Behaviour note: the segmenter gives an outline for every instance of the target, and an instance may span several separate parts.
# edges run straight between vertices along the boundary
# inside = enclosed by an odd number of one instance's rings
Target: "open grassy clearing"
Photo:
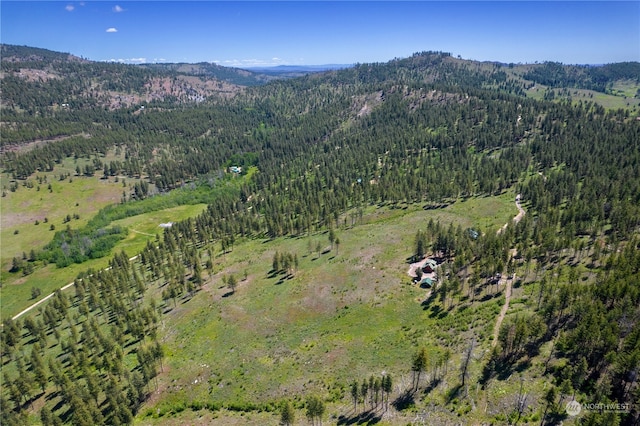
[[[51,241],[54,231],[49,230],[52,224],[58,231],[68,225],[75,229],[84,226],[98,210],[108,205],[121,202],[123,193],[129,194],[133,185],[140,182],[139,178],[117,178],[101,179],[102,171],[96,171],[94,177],[76,176],[76,168],[84,169],[85,165],[94,163],[88,158],[67,158],[62,161],[51,172],[36,172],[25,180],[13,180],[7,172],[0,173],[0,187],[3,193],[0,203],[2,214],[0,220],[0,265],[3,271],[9,268],[12,257],[27,253],[32,249],[37,249]],[[102,161],[122,160],[125,156],[111,152]],[[65,223],[66,215],[71,216],[71,222]]]
[[[127,192],[129,184],[134,184],[137,180],[125,178],[126,188],[121,178],[117,183],[114,178],[106,180],[95,177],[73,176],[76,164],[82,166],[87,160],[67,159],[52,172],[38,173],[27,179],[35,185],[30,188],[19,183],[15,193],[7,189],[6,196],[2,198],[2,224],[0,233],[2,268],[1,309],[3,318],[14,315],[32,303],[70,282],[80,273],[90,268],[99,269],[107,266],[109,258],[93,259],[80,265],[74,264],[60,270],[53,265],[38,269],[26,278],[21,272],[12,274],[7,272],[13,257],[20,257],[34,249],[38,249],[50,242],[55,231],[50,229],[52,224],[57,231],[69,225],[74,229],[82,228],[100,208],[120,201],[123,190]],[[178,221],[197,215],[204,209],[204,204],[177,207],[120,220],[117,224],[131,227],[129,236],[118,244],[114,250],[124,250],[132,255],[140,251],[151,237],[163,231],[158,225],[163,222]],[[39,299],[32,299],[31,290],[34,286],[42,291]],[[68,224],[64,222],[66,215],[78,215],[79,219],[72,219]],[[72,177],[59,181],[59,175],[71,173]],[[50,183],[51,191],[47,188]]]
[[[108,258],[93,259],[61,269],[51,265],[36,268],[34,272],[25,277],[22,272],[8,273],[13,257],[22,258],[33,250],[38,250],[51,241],[55,232],[69,226],[73,229],[80,229],[102,208],[120,202],[123,190],[129,193],[131,187],[137,180],[119,178],[117,183],[114,177],[106,180],[95,177],[70,176],[59,182],[58,175],[75,174],[75,165],[83,166],[83,160],[67,159],[51,173],[35,174],[26,181],[35,183],[32,187],[21,186],[14,192],[9,190],[11,183],[7,183],[7,196],[2,198],[2,266],[0,270],[2,305],[1,313],[3,318],[14,315],[33,303],[72,281],[78,274],[89,269],[99,270],[107,266]],[[193,185],[187,188],[181,188],[161,197],[152,197],[138,202],[127,202],[122,209],[117,210],[115,216],[125,218],[111,221],[111,225],[119,225],[130,228],[128,236],[113,248],[112,253],[123,250],[132,256],[138,253],[146,244],[149,239],[155,239],[156,235],[162,233],[160,223],[175,222],[196,216],[204,210],[206,205],[203,201],[235,190],[245,179],[249,179],[257,171],[252,167],[244,177],[217,182],[215,187]],[[34,287],[40,289],[41,294],[36,299],[32,298],[31,291]],[[43,194],[37,201],[33,202],[33,194]],[[115,217],[112,208],[104,217]],[[65,218],[68,214],[71,219],[67,224]],[[38,178],[42,183],[38,191]],[[52,193],[47,189],[50,182]],[[53,224],[55,231],[50,229]]]
[[[610,90],[616,95],[621,96],[625,96],[629,98],[633,98],[638,94],[638,90],[640,90],[640,84],[638,81],[628,80],[619,80],[614,82]]]
[[[9,265],[12,258],[32,249],[41,247],[50,241],[53,236],[50,226],[55,226],[56,231],[68,226],[64,222],[65,216],[70,215],[72,219],[68,224],[75,228],[81,227],[101,208],[107,205],[120,202],[123,191],[128,191],[129,184],[134,184],[138,180],[126,179],[124,188],[122,178],[116,183],[114,177],[106,180],[95,177],[74,176],[74,159],[67,159],[61,167],[47,173],[37,173],[25,181],[17,181],[18,189],[14,192],[4,188],[6,196],[1,199],[2,206],[0,259],[4,270]],[[0,183],[3,188],[11,185],[6,175],[2,173]],[[71,177],[60,181],[59,175],[71,173]],[[37,178],[42,178],[42,183],[38,183]],[[22,185],[33,184],[31,188]],[[80,219],[73,218],[76,213]],[[47,189],[51,184],[51,190]]]
[[[108,259],[96,259],[87,264],[70,266],[62,270],[58,270],[52,265],[39,269],[26,278],[22,273],[12,274],[8,272],[13,257],[21,257],[33,249],[38,250],[51,241],[55,232],[69,226],[76,229],[85,225],[100,208],[121,201],[122,191],[128,191],[128,186],[138,181],[137,179],[126,179],[124,188],[122,178],[117,182],[112,178],[105,180],[98,177],[75,176],[76,166],[82,167],[90,162],[86,159],[66,158],[52,172],[38,172],[24,181],[13,181],[3,172],[0,176],[0,185],[5,195],[0,200],[1,211],[0,234],[0,279],[2,283],[0,290],[2,301],[0,308],[3,318],[13,315],[37,300],[31,298],[31,287],[41,288],[41,298],[71,281],[81,272],[89,268],[99,269],[107,265]],[[71,216],[71,222],[64,223],[67,215]],[[17,186],[16,191],[11,191],[12,184]],[[53,224],[55,230],[50,230]],[[65,178],[60,180],[62,174]]]
[[[640,105],[640,99],[632,96],[627,96],[620,93],[618,94],[610,94],[581,89],[570,90],[571,99],[575,102],[591,100],[599,104],[608,109],[619,109],[617,108],[629,109],[633,112],[637,112]]]
[[[162,234],[163,228],[159,225],[171,222],[179,222],[198,215],[206,208],[206,204],[196,204],[194,205],[185,205],[142,214],[124,219],[113,221],[111,225],[119,225],[128,228],[130,232],[126,239],[119,242],[115,249],[117,251],[123,250],[127,253],[133,256],[141,251],[149,240],[154,240],[156,235]]]
[[[108,265],[109,257],[91,260],[80,264],[73,264],[65,268],[58,268],[54,265],[48,265],[43,268],[36,269],[34,273],[26,277],[22,276],[22,273],[4,273],[4,282],[0,292],[2,299],[2,318],[12,316],[33,303],[72,281],[80,273],[90,268],[97,270],[104,268]],[[155,236],[160,234],[164,231],[158,224],[173,221],[180,221],[198,215],[207,206],[202,204],[181,206],[139,215],[125,219],[115,221],[114,224],[129,227],[129,233],[127,237],[119,242],[113,250],[114,253],[123,250],[131,256],[140,252],[149,240],[155,240]],[[31,293],[32,286],[41,289],[41,297],[32,300]]]
[[[208,279],[201,292],[186,303],[177,302],[162,324],[168,366],[159,380],[162,393],[141,410],[142,424],[155,423],[152,417],[173,412],[176,407],[208,402],[223,403],[267,403],[289,398],[299,401],[305,394],[320,394],[334,401],[329,410],[329,417],[344,414],[349,404],[347,385],[354,379],[360,381],[372,374],[391,373],[399,387],[408,382],[411,356],[421,346],[427,347],[434,357],[446,345],[454,349],[450,364],[456,365],[473,329],[480,335],[478,355],[482,355],[490,344],[493,324],[504,298],[495,295],[488,302],[464,303],[445,309],[433,298],[423,305],[427,291],[411,284],[406,272],[416,230],[432,218],[446,224],[450,222],[466,227],[497,229],[515,215],[512,193],[497,197],[474,198],[440,210],[424,210],[417,206],[408,206],[404,209],[367,209],[362,226],[336,231],[342,244],[323,254],[314,251],[319,241],[324,248],[329,246],[326,233],[297,238],[283,238],[272,241],[249,240],[238,244],[232,252],[216,257],[213,276]],[[290,279],[269,275],[275,251],[297,253],[300,267]],[[231,274],[241,279],[234,295],[223,285],[222,276]],[[400,413],[410,422],[416,413]],[[448,378],[449,385],[455,380],[455,373]],[[489,219],[483,216],[486,211],[493,212]]]
[[[475,197],[459,200],[448,208],[452,213],[465,218],[461,223],[463,227],[474,227],[484,232],[495,232],[502,226],[513,218],[514,214],[514,206],[513,201],[516,195],[513,189],[510,189],[497,196],[481,198]]]
[[[638,113],[640,106],[640,98],[634,98],[635,94],[631,94],[633,88],[626,86],[620,89],[616,89],[614,85],[614,94],[610,94],[586,89],[553,89],[556,95],[555,99],[567,99],[571,97],[572,102],[576,103],[581,101],[586,102],[593,102],[607,109],[628,109],[633,113]],[[537,84],[532,88],[526,91],[527,96],[537,100],[543,100],[548,87],[541,84]],[[565,91],[568,95],[564,95]]]

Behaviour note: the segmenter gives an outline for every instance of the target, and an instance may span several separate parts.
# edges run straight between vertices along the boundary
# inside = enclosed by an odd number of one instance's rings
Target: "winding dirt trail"
[[[494,347],[497,345],[498,338],[501,325],[508,310],[512,291],[512,284],[515,279],[515,274],[510,278],[512,279],[502,277],[499,283],[506,284],[505,293],[505,302],[502,307],[500,312],[496,320],[493,331],[493,338],[491,346]],[[515,256],[515,249],[511,249],[511,257]]]
[[[526,213],[526,212],[522,207],[520,201],[521,197],[518,193],[515,200],[515,204],[518,210],[518,214],[511,220],[515,224],[519,223]],[[508,227],[509,223],[505,223],[496,233],[501,234]]]
[[[493,338],[491,346],[494,347],[497,345],[500,328],[509,307],[512,290],[512,284],[516,278],[515,274],[512,276],[503,275],[500,280],[499,285],[502,284],[506,285],[505,290],[505,301],[496,320],[493,331]],[[519,213],[513,218],[512,222],[518,223],[526,213],[520,203],[520,193],[516,197],[515,203]],[[517,253],[517,249],[510,249],[510,258],[513,259]],[[498,230],[498,235],[505,230],[509,224],[509,222]]]

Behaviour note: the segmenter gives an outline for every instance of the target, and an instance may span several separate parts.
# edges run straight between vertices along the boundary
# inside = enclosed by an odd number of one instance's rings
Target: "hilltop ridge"
[[[234,96],[245,88],[264,84],[282,78],[294,78],[316,73],[329,73],[344,69],[366,66],[378,67],[382,64],[259,67],[249,69],[231,68],[212,63],[162,63],[137,65],[94,61],[69,54],[25,46],[0,45],[3,89],[2,106],[25,109],[59,108],[62,104],[67,108],[86,108],[99,106],[114,109],[154,102],[164,103],[165,107],[172,104],[191,104]],[[493,78],[493,84],[500,84],[503,89],[520,95],[541,98],[568,98],[568,89],[592,91],[577,93],[579,97],[614,103],[617,97],[636,105],[640,99],[640,62],[628,62],[598,66],[563,65],[555,62],[536,64],[505,64],[494,62],[479,62],[456,58],[445,52],[423,52],[408,58],[394,59],[389,62],[411,67],[433,67],[427,71],[436,80],[444,81],[448,78],[460,79],[464,72],[472,70],[476,75]],[[594,92],[606,94],[605,98],[592,96]]]

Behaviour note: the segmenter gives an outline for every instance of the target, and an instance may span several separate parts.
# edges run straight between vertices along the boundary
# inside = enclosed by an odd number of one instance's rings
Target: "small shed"
[[[437,267],[437,263],[434,259],[428,258],[430,259],[427,259],[422,269],[423,269],[423,272],[428,273],[434,272],[436,267]]]
[[[420,286],[426,288],[431,288],[433,285],[433,279],[431,278],[427,277],[423,279],[422,279],[420,283]]]

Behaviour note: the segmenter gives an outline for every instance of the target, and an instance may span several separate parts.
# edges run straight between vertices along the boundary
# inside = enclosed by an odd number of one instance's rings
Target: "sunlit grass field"
[[[169,421],[180,408],[205,404],[274,404],[286,397],[301,403],[304,395],[321,394],[334,400],[329,417],[339,415],[348,396],[349,382],[385,372],[393,375],[398,385],[407,384],[411,358],[417,347],[426,346],[435,359],[447,346],[454,347],[451,363],[456,363],[471,335],[472,327],[482,339],[480,345],[488,348],[495,319],[505,298],[498,297],[485,303],[465,304],[444,310],[438,301],[431,299],[425,306],[427,291],[411,283],[407,270],[416,230],[427,225],[430,218],[441,223],[496,230],[517,213],[510,193],[497,197],[472,198],[443,209],[427,210],[415,205],[395,209],[371,208],[365,212],[362,225],[336,230],[340,245],[325,253],[317,253],[316,246],[330,247],[327,232],[303,237],[242,241],[228,254],[217,253],[212,274],[196,297],[168,304],[170,311],[164,319],[166,371],[159,379],[162,396],[141,410],[141,424]],[[299,267],[292,277],[274,276],[269,272],[275,251],[296,253],[299,257]],[[240,280],[237,290],[232,295],[222,280],[232,274]]]
[[[13,316],[33,303],[70,282],[81,273],[91,268],[97,270],[107,266],[110,257],[90,260],[81,264],[73,264],[65,268],[57,268],[54,264],[36,268],[32,274],[24,276],[22,272],[8,273],[14,257],[22,258],[33,250],[37,251],[50,242],[56,232],[65,228],[80,229],[103,207],[120,202],[124,193],[129,194],[130,187],[140,179],[118,178],[101,179],[96,171],[95,177],[75,176],[75,166],[83,167],[89,160],[68,158],[51,172],[38,172],[25,181],[17,181],[17,190],[11,191],[12,180],[4,173],[0,176],[0,185],[5,193],[0,202],[2,217],[0,236],[0,256],[1,266],[0,311],[2,318]],[[128,236],[117,244],[112,252],[123,250],[132,256],[136,254],[146,245],[147,241],[163,231],[159,223],[174,222],[198,215],[207,206],[203,204],[179,206],[115,221],[114,225],[126,226],[129,230]],[[31,292],[34,287],[40,290],[40,295],[34,299]],[[59,178],[61,174],[66,176],[63,180]],[[67,214],[72,219],[66,222]]]

